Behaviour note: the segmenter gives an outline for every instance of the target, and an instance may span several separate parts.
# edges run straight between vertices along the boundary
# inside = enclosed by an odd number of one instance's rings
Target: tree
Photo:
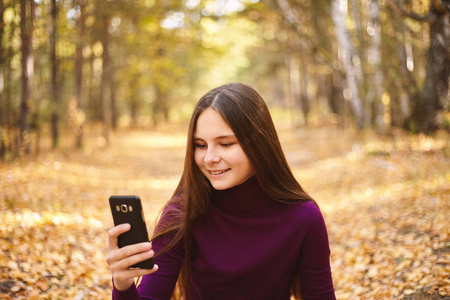
[[[51,0],[51,23],[50,46],[51,80],[50,91],[52,106],[51,121],[52,135],[53,147],[57,147],[59,143],[59,122],[60,116],[59,112],[60,108],[59,94],[58,91],[59,87],[58,80],[58,75],[59,71],[58,60],[56,51],[57,45],[57,28],[58,8],[56,0]]]
[[[5,23],[4,17],[5,7],[4,0],[0,0],[0,158],[4,157],[6,149],[5,141],[3,137],[5,129],[4,128],[4,118],[5,118],[3,109],[4,105],[4,62],[6,57],[5,52],[6,47],[4,47],[4,42],[3,37],[4,39]]]
[[[85,13],[86,5],[85,1],[77,0],[76,4],[79,11],[76,22],[77,22],[78,33],[77,31],[78,38],[76,44],[74,68],[75,70],[75,97],[76,101],[75,114],[75,144],[77,148],[81,148],[83,144],[83,126],[84,120],[83,103],[82,99],[83,95],[83,63],[84,65],[83,50],[85,42],[84,40],[86,32],[85,23]]]
[[[442,125],[443,118],[442,114],[445,101],[450,101],[447,97],[450,71],[450,57],[449,53],[450,45],[450,32],[449,28],[450,18],[450,2],[443,0],[435,0],[430,2],[428,14],[422,15],[407,11],[392,0],[388,1],[393,9],[403,17],[407,17],[420,22],[427,22],[429,26],[430,43],[428,51],[426,69],[426,75],[422,89],[413,99],[413,108],[411,117],[408,118],[405,125],[412,131],[430,133],[439,129]]]
[[[359,129],[364,128],[364,120],[363,105],[359,93],[357,77],[361,72],[358,67],[354,65],[354,60],[361,61],[354,49],[348,30],[346,23],[347,9],[347,5],[346,0],[332,0],[332,15],[335,26],[337,40],[342,52],[342,56],[341,58],[345,72],[348,88],[346,96],[350,101],[356,124]]]
[[[368,31],[371,38],[371,43],[368,50],[368,62],[372,68],[371,69],[372,84],[370,84],[369,96],[374,100],[369,101],[369,104],[373,113],[373,117],[376,127],[380,133],[385,133],[386,125],[384,120],[385,110],[385,106],[382,101],[383,91],[383,71],[381,67],[382,63],[381,45],[381,33],[380,12],[380,8],[378,0],[371,0],[369,6],[369,22]],[[373,101],[373,105],[370,105]]]
[[[112,70],[111,65],[112,64],[110,52],[111,38],[108,30],[111,20],[108,4],[104,0],[99,0],[97,7],[97,16],[100,26],[99,30],[102,49],[102,68],[100,88],[100,96],[102,108],[103,136],[108,145],[110,141],[109,133],[112,123],[112,115],[111,87]]]
[[[22,82],[19,125],[20,129],[19,134],[20,134],[19,139],[20,151],[28,154],[30,151],[30,111],[31,97],[30,85],[33,74],[33,60],[31,43],[33,31],[33,24],[32,9],[34,1],[20,0],[20,13],[21,43],[22,41],[21,52],[22,56],[21,63],[21,84]]]

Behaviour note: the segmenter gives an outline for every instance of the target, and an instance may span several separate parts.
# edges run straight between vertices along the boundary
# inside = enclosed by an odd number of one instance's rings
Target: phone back
[[[127,245],[150,241],[148,240],[148,234],[142,209],[141,202],[138,196],[110,196],[110,204],[115,226],[125,223],[129,223],[131,226],[131,230],[122,234],[118,237],[118,243],[120,248]]]
[[[149,240],[142,207],[140,199],[138,196],[111,196],[109,199],[111,210],[115,226],[125,223],[128,223],[132,226],[130,230],[118,236],[118,246],[121,248],[128,245],[144,242],[148,242]],[[153,267],[153,263],[151,259],[137,264],[131,267],[149,268],[150,269]]]

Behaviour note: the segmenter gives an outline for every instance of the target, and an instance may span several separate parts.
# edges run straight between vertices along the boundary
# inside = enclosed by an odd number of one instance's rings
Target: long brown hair
[[[166,234],[171,233],[172,239],[160,253],[164,253],[182,240],[185,244],[185,260],[178,282],[180,299],[184,293],[189,299],[189,286],[188,282],[190,265],[191,249],[191,229],[192,223],[208,211],[212,189],[211,185],[195,164],[194,155],[194,136],[198,119],[201,113],[209,107],[214,108],[223,118],[233,131],[243,150],[252,164],[254,169],[256,178],[266,194],[276,201],[289,204],[297,203],[303,201],[313,200],[302,188],[293,175],[283,153],[269,110],[261,96],[252,87],[239,83],[233,83],[218,87],[210,91],[201,98],[195,108],[190,123],[188,132],[186,152],[183,174],[171,200],[166,204],[162,218],[166,217],[167,222],[163,225],[156,228],[153,238]],[[291,294],[300,300],[301,296],[298,273],[294,273],[292,279]]]

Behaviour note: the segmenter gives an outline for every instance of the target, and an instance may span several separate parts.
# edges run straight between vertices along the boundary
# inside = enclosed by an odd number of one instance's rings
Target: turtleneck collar
[[[232,214],[238,214],[240,215],[250,213],[257,208],[268,202],[268,198],[260,186],[256,176],[253,176],[241,184],[225,190],[217,190],[213,189],[212,199],[212,203],[222,211]]]

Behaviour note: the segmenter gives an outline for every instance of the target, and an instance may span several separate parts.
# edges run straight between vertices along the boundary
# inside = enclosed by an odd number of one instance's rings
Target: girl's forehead
[[[234,136],[234,133],[230,126],[227,124],[220,114],[213,108],[209,107],[199,115],[199,117],[197,120],[196,129],[194,133],[194,137],[198,138],[207,137],[212,137],[216,138],[217,137]]]

